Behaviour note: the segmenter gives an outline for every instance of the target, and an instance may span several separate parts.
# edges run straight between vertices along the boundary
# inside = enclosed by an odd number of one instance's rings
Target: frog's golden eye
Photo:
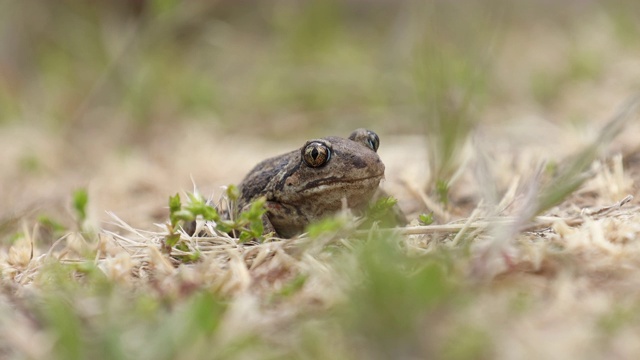
[[[375,152],[378,150],[380,141],[378,136],[375,132],[366,129],[360,128],[351,133],[349,139],[362,144],[368,147]]]
[[[331,149],[329,145],[318,141],[310,141],[303,147],[302,152],[302,157],[304,161],[308,166],[316,168],[324,165],[330,161],[331,155]]]

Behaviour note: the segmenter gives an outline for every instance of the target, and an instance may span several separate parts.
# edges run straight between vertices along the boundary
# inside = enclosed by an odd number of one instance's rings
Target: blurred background
[[[64,218],[73,189],[88,187],[94,218],[102,220],[109,209],[131,222],[148,227],[150,221],[163,221],[167,196],[192,188],[194,181],[205,195],[218,191],[219,186],[238,181],[259,160],[300,146],[307,138],[346,134],[360,126],[380,133],[388,180],[407,167],[432,168],[427,188],[454,175],[457,153],[475,130],[487,135],[487,143],[510,144],[512,151],[526,142],[542,148],[565,141],[569,151],[584,140],[564,137],[568,133],[589,134],[640,86],[640,3],[634,0],[588,1],[529,1],[483,0],[438,1],[324,0],[273,1],[81,0],[35,1],[0,0],[0,202],[0,226],[14,228],[19,220],[44,214]]]

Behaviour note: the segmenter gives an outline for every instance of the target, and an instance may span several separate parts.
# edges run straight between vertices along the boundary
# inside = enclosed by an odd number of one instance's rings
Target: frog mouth
[[[382,180],[384,177],[384,173],[380,174],[377,174],[365,177],[358,178],[352,179],[346,179],[339,177],[331,177],[309,182],[301,191],[328,186],[329,187],[333,187],[337,186],[341,184],[352,184],[366,181],[375,179]]]

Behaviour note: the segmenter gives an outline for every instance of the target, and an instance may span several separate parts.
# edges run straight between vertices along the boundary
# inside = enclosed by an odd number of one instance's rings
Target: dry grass
[[[257,245],[243,245],[228,237],[193,238],[182,235],[190,250],[202,254],[198,263],[185,264],[160,252],[164,228],[153,231],[138,229],[110,212],[106,224],[95,227],[95,235],[70,232],[50,246],[41,246],[40,228],[23,229],[25,236],[6,249],[1,258],[5,299],[18,311],[4,327],[13,330],[2,343],[14,354],[21,353],[34,358],[44,357],[58,338],[29,319],[31,309],[20,309],[23,297],[36,296],[54,280],[46,279],[53,263],[71,267],[73,278],[93,277],[82,266],[92,265],[120,292],[151,296],[183,315],[185,303],[203,291],[214,294],[226,306],[219,323],[207,341],[239,358],[304,354],[322,357],[369,355],[380,345],[389,357],[404,353],[451,357],[483,356],[505,358],[601,357],[616,354],[624,358],[636,356],[640,350],[632,340],[640,329],[637,313],[640,224],[640,208],[637,204],[639,171],[632,151],[594,161],[590,178],[565,201],[524,225],[504,242],[499,240],[503,233],[520,222],[518,216],[525,188],[514,183],[495,208],[481,204],[465,218],[446,213],[455,221],[427,226],[414,226],[387,231],[343,232],[312,239],[273,240]],[[368,244],[393,239],[407,261],[400,273],[406,276],[441,257],[448,257],[446,277],[455,284],[455,295],[446,295],[453,304],[439,303],[434,313],[426,314],[416,330],[425,336],[395,344],[377,344],[377,336],[394,337],[386,332],[366,334],[364,320],[343,320],[341,316],[358,316],[351,302],[369,268],[362,263]],[[97,310],[85,293],[75,290],[78,316],[91,324]],[[187,341],[192,356],[205,357],[207,345]],[[407,181],[388,175],[389,188],[407,186]],[[498,163],[519,158],[524,155],[499,153],[495,159]],[[123,340],[137,357],[157,356],[155,352],[146,353]],[[319,349],[308,338],[321,343],[339,342],[335,349]],[[127,336],[141,336],[147,332],[133,326]],[[394,268],[399,264],[389,263],[383,267]],[[335,317],[334,311],[350,314]],[[616,144],[632,150],[633,145]],[[628,129],[637,129],[636,121]],[[171,255],[183,255],[175,249]],[[399,147],[397,153],[409,150]]]

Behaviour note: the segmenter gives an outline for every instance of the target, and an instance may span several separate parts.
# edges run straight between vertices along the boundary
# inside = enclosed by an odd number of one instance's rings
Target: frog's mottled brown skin
[[[291,237],[302,232],[308,223],[320,219],[341,209],[345,200],[348,208],[357,209],[364,208],[377,191],[379,183],[384,176],[385,167],[376,152],[379,144],[378,136],[371,131],[364,129],[357,129],[347,139],[333,136],[309,141],[300,149],[265,160],[255,166],[240,184],[241,195],[238,205],[241,210],[260,197],[266,197],[267,214],[264,220],[266,232],[274,231],[281,237]]]

